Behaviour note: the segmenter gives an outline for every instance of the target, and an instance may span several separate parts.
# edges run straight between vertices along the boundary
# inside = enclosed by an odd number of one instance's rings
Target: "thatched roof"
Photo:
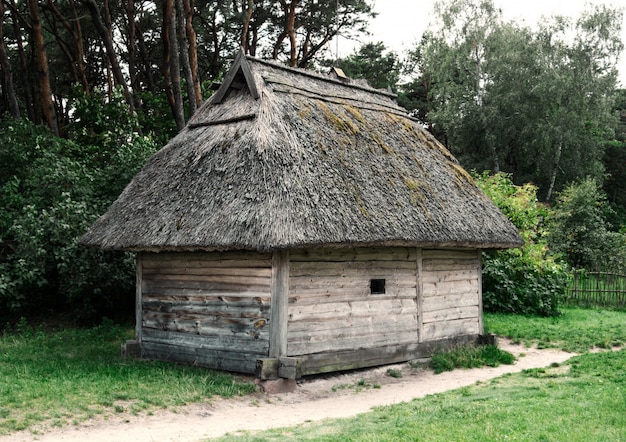
[[[209,99],[180,133],[150,159],[110,208],[80,240],[84,244],[108,249],[147,250],[271,250],[323,246],[357,246],[380,245],[396,246],[506,248],[523,244],[516,229],[474,183],[452,155],[401,108],[390,94],[344,81],[239,55],[218,91]]]

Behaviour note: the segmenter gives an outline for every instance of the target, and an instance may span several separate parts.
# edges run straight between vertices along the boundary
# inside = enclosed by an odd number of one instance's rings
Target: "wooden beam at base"
[[[279,379],[279,360],[276,358],[262,358],[256,360],[256,368],[255,375],[259,380]]]
[[[279,357],[279,363],[278,374],[280,378],[291,379],[298,379],[302,376],[300,375],[301,369],[302,359],[293,357]]]
[[[323,373],[356,369],[390,364],[430,357],[435,350],[465,343],[476,343],[479,335],[465,335],[451,338],[442,339],[428,342],[385,346],[372,348],[320,353],[300,356],[302,360],[299,370],[299,375],[304,376]]]

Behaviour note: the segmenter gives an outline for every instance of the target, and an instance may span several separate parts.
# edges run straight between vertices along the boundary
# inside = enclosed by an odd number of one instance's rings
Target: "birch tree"
[[[611,138],[615,120],[611,112],[617,77],[616,62],[623,46],[619,39],[622,12],[603,6],[589,9],[576,20],[564,17],[544,18],[538,30],[503,21],[500,13],[490,0],[454,0],[438,4],[439,25],[428,33],[419,51],[423,56],[423,74],[431,80],[430,94],[433,108],[428,117],[436,130],[444,132],[448,146],[468,169],[511,172],[516,183],[532,182],[538,185],[541,198],[548,201],[568,183],[589,176],[601,180],[604,170],[602,164],[605,140]]]

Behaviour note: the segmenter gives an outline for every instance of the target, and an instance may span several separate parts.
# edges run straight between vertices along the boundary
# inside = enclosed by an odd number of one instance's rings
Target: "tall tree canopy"
[[[383,42],[366,43],[353,53],[345,57],[334,60],[327,59],[322,61],[321,64],[328,67],[333,66],[341,68],[347,77],[355,79],[363,79],[367,81],[370,86],[380,89],[389,89],[395,92],[397,91],[402,67],[402,63],[396,52],[392,51],[388,51]]]
[[[570,182],[589,175],[601,179],[605,139],[610,137],[615,124],[612,108],[617,78],[616,63],[623,46],[619,38],[622,12],[599,5],[586,12],[577,20],[560,17],[547,18],[537,30],[504,21],[501,13],[491,0],[452,0],[436,5],[437,21],[425,36],[416,53],[420,58],[424,76],[429,79],[429,91],[432,106],[428,118],[436,131],[443,132],[448,146],[468,168],[510,172],[517,183],[532,181],[538,185],[543,199],[551,200],[555,192]]]
[[[182,127],[201,102],[202,84],[220,77],[233,54],[241,47],[249,54],[277,60],[293,66],[305,67],[317,58],[321,58],[332,38],[339,34],[345,37],[355,37],[366,32],[367,20],[374,16],[370,0],[341,0],[330,2],[314,0],[102,0],[0,0],[0,80],[0,113],[27,114],[34,123],[46,123],[52,131],[64,135],[72,111],[67,107],[76,92],[76,84],[87,95],[96,89],[106,92],[110,98],[117,87],[122,90],[130,112],[137,111],[141,121],[174,119],[175,125],[168,121],[171,129],[162,134],[166,137]],[[170,108],[165,116],[163,102]],[[150,132],[150,126],[139,128]]]

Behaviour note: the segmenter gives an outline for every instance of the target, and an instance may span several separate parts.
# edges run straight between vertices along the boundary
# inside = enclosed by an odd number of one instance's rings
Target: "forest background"
[[[626,91],[618,88],[617,66],[624,47],[619,38],[624,11],[605,6],[591,6],[578,17],[549,17],[533,28],[505,20],[492,0],[446,0],[435,4],[435,20],[416,45],[403,55],[386,49],[384,42],[366,43],[345,58],[333,58],[332,38],[358,38],[366,34],[368,23],[374,16],[372,1],[264,0],[0,0],[0,324],[24,316],[70,313],[80,323],[98,322],[104,316],[122,320],[132,317],[134,302],[134,256],[124,252],[105,252],[77,245],[78,238],[108,207],[151,154],[177,133],[214,89],[240,47],[251,55],[326,73],[331,65],[341,67],[349,77],[366,79],[373,87],[392,90],[406,109],[449,148],[520,230],[527,244],[519,250],[484,253],[484,289],[486,309],[556,315],[573,269],[626,273]]]

